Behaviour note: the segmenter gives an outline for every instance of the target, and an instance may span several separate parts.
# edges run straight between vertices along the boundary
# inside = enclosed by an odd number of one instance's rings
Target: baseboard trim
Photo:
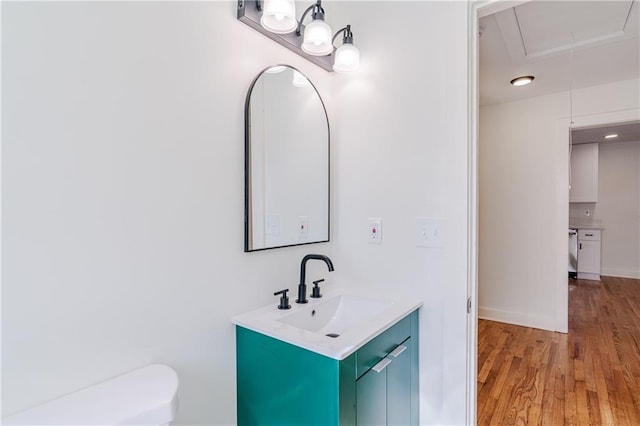
[[[505,323],[551,331],[555,331],[555,318],[510,311],[501,310],[488,308],[478,307],[478,318]]]
[[[640,279],[640,271],[624,270],[618,269],[602,268],[601,275],[624,278]]]
[[[587,280],[600,281],[600,274],[578,272],[577,277],[578,279]]]

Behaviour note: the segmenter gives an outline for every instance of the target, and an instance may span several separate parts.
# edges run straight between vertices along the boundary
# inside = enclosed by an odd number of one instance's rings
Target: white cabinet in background
[[[596,280],[600,280],[601,260],[601,230],[583,229],[578,230],[578,268],[577,273],[578,279]]]
[[[571,155],[571,178],[570,203],[593,203],[597,202],[598,196],[598,143],[583,144],[573,145]]]

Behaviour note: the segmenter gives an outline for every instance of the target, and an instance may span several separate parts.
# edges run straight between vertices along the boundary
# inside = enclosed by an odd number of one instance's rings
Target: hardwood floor
[[[563,334],[483,320],[478,321],[478,425],[640,425],[640,280],[609,277],[602,277],[602,281],[570,280],[569,295],[569,334]]]

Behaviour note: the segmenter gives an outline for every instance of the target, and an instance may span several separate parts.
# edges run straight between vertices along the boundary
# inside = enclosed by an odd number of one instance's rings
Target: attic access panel
[[[634,36],[625,33],[632,9],[634,1],[627,0],[623,1],[531,1],[496,14],[496,19],[506,45],[512,59],[526,57],[530,58],[548,55],[575,47],[599,44],[609,40]]]

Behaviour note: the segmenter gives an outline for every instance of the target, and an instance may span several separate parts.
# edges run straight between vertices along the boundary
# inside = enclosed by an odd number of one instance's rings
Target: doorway
[[[600,96],[595,92],[569,85],[552,93],[560,94],[546,105],[541,98],[554,96],[547,94],[537,95],[539,114],[533,118],[527,115],[525,101],[517,105],[515,100],[509,107],[488,109],[483,107],[484,128],[480,128],[480,116],[479,41],[487,34],[480,24],[479,19],[523,5],[541,2],[472,2],[469,25],[470,31],[470,151],[472,155],[470,167],[470,204],[476,203],[476,213],[481,219],[474,224],[477,251],[473,271],[476,275],[472,290],[475,299],[473,321],[483,317],[505,322],[566,333],[568,329],[567,240],[566,232],[569,224],[569,130],[571,122],[577,127],[638,118],[638,101],[625,98],[625,91],[638,91],[637,69],[633,75],[635,82],[620,83],[612,80],[601,84],[610,86]],[[491,153],[481,152],[483,135],[486,130],[487,117],[498,123],[511,123],[511,138]],[[498,196],[491,198],[484,189],[480,173],[484,170],[509,172],[500,179],[498,172],[488,176],[499,185]],[[487,257],[498,245],[511,261],[501,270],[498,261]],[[488,303],[483,293],[489,281],[504,284],[494,288],[492,303]],[[534,174],[531,178],[524,177],[522,172],[533,169],[536,164],[544,164],[543,173]],[[482,227],[486,217],[495,217],[495,226],[491,228]],[[575,107],[571,96],[575,91],[580,91]],[[573,76],[568,70],[565,82],[574,82]],[[477,377],[477,366],[469,365],[470,371]],[[520,252],[526,254],[517,259],[508,255]],[[520,137],[522,133],[535,134],[532,138]],[[625,18],[638,11],[629,8]],[[489,268],[483,268],[487,260],[494,261]],[[509,235],[503,239],[498,238],[500,233]],[[567,60],[565,69],[569,70],[571,62]],[[489,157],[494,161],[482,163]],[[485,271],[495,271],[492,276]]]

